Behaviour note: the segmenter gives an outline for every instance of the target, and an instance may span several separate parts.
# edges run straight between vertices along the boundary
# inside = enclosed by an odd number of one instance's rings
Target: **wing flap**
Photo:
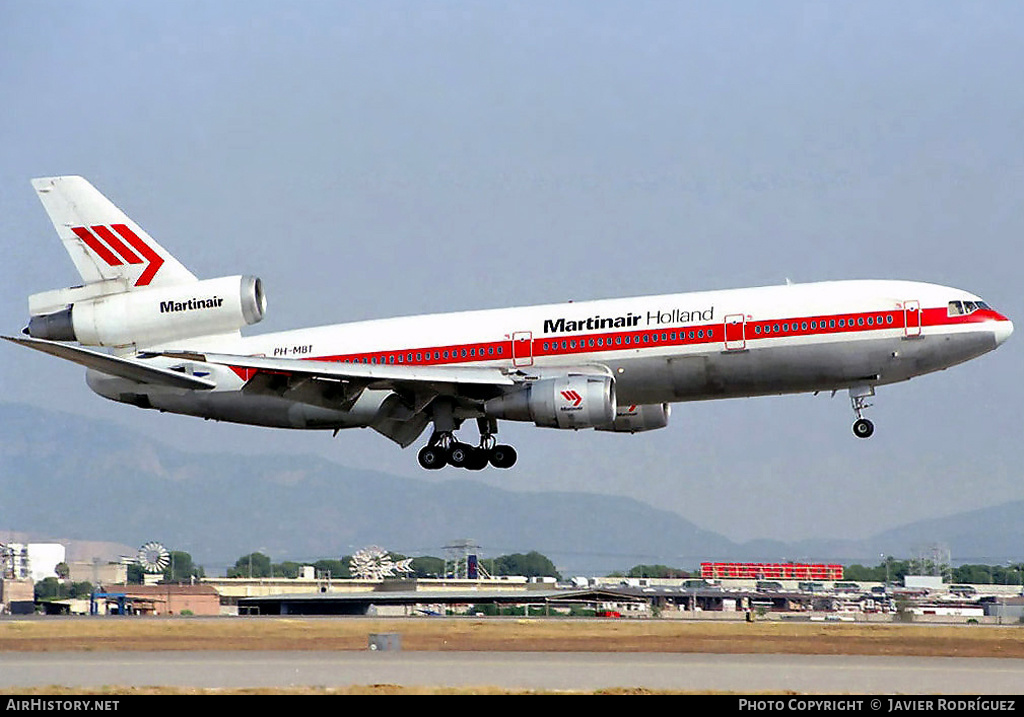
[[[166,356],[187,358],[239,368],[265,372],[351,382],[361,387],[376,388],[389,388],[397,390],[430,386],[436,388],[467,386],[490,387],[513,387],[517,382],[498,367],[462,366],[433,366],[349,363],[299,359],[280,359],[209,353],[201,354],[185,354],[165,353]]]

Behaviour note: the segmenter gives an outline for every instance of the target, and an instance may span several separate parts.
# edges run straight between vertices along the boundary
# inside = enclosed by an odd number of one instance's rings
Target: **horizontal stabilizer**
[[[215,388],[216,384],[209,380],[168,369],[149,365],[139,361],[115,356],[58,342],[29,338],[2,336],[8,341],[67,360],[109,375],[116,376],[142,383],[185,389],[208,390]]]

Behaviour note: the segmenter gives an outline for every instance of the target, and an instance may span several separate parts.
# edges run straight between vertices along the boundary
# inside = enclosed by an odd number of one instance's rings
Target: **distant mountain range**
[[[972,561],[997,563],[1021,559],[1024,547],[1023,501],[904,526],[861,541],[807,540],[794,543],[760,540],[739,544],[676,515],[628,498],[583,493],[506,491],[463,476],[444,482],[416,480],[345,467],[318,457],[189,454],[111,423],[18,404],[0,404],[0,541],[17,530],[21,539],[104,542],[134,547],[156,539],[171,549],[187,551],[214,576],[240,556],[259,549],[277,561],[340,557],[372,544],[403,554],[443,556],[450,542],[469,537],[482,547],[483,557],[536,550],[550,557],[564,575],[604,574],[643,563],[695,569],[702,560],[783,560],[878,564],[882,553],[911,558],[936,541]]]

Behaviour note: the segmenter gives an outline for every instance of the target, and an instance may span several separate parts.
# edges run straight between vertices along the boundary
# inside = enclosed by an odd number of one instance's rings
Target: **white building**
[[[38,582],[48,577],[56,577],[56,566],[60,563],[65,562],[66,551],[64,545],[52,543],[31,543],[27,544],[11,543],[7,545],[13,571],[13,576],[17,579],[31,579]]]

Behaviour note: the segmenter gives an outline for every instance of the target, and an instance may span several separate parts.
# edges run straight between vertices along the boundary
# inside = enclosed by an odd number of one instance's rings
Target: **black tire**
[[[480,448],[472,448],[470,460],[466,464],[465,466],[468,470],[477,471],[481,470],[488,465],[488,452]]]
[[[517,462],[517,454],[514,448],[510,445],[498,444],[490,451],[489,458],[490,463],[495,467],[505,469],[510,468]]]
[[[854,422],[853,427],[854,436],[864,439],[868,438],[874,433],[874,425],[870,420],[861,418]]]
[[[448,464],[448,459],[447,452],[442,448],[438,446],[426,446],[418,452],[418,462],[424,469],[431,470],[436,470],[442,468]]]
[[[450,465],[460,468],[466,468],[470,466],[475,449],[468,444],[459,442],[451,446],[448,453],[447,460]]]

